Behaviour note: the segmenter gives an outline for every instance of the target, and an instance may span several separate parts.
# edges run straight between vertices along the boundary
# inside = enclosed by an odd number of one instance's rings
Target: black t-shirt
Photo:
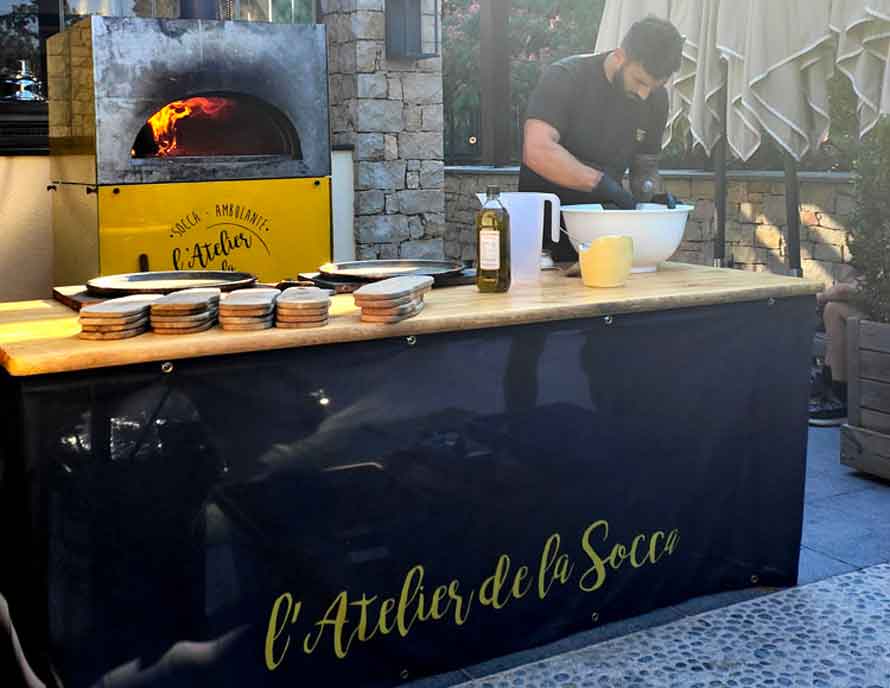
[[[663,87],[654,90],[645,101],[626,96],[620,79],[616,78],[614,84],[606,78],[604,63],[608,53],[594,55],[575,55],[556,62],[544,73],[532,94],[526,114],[527,118],[545,121],[559,131],[561,145],[581,161],[597,169],[605,171],[620,182],[636,154],[657,154],[661,149],[661,141],[668,114],[668,96]],[[596,203],[600,200],[595,193],[578,191],[559,186],[522,165],[518,189],[522,191],[555,193],[565,204]],[[558,260],[575,260],[575,254],[567,240],[563,239],[558,246],[550,246],[549,220],[544,242]]]

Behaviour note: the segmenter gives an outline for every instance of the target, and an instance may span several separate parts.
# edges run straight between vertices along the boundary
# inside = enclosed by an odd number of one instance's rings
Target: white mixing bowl
[[[656,271],[659,262],[667,260],[676,250],[681,243],[688,215],[694,206],[688,205],[678,205],[674,210],[660,204],[640,203],[636,210],[604,210],[600,204],[570,205],[561,207],[569,239],[577,252],[579,245],[607,235],[619,235],[632,237],[634,246],[632,273]]]

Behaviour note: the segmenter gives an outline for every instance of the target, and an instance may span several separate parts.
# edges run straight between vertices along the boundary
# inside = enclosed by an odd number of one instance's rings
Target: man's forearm
[[[586,165],[573,156],[570,152],[557,142],[549,141],[533,146],[529,146],[525,152],[524,163],[537,174],[553,183],[563,187],[580,191],[590,191],[598,185],[602,177],[602,172]]]

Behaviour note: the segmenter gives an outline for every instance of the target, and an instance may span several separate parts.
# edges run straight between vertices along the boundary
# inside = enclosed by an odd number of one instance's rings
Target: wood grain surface
[[[217,328],[185,338],[165,337],[149,333],[121,342],[92,342],[78,339],[77,314],[55,300],[0,303],[0,363],[11,375],[22,376],[207,356],[476,329],[738,302],[812,295],[824,289],[820,282],[763,273],[666,263],[655,273],[632,275],[625,287],[609,289],[586,288],[578,278],[568,278],[558,271],[543,272],[540,285],[518,285],[503,294],[480,294],[473,285],[435,289],[425,296],[426,307],[421,314],[395,325],[360,323],[360,311],[349,294],[332,297],[330,322],[324,327],[305,329],[278,328],[254,332],[226,332]]]

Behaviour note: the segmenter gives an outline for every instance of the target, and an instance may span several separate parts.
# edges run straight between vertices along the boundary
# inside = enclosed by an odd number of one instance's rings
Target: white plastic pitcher
[[[552,205],[551,216],[551,236],[553,242],[558,242],[560,237],[560,200],[555,194],[526,192],[508,192],[500,194],[500,199],[509,214],[510,220],[511,282],[534,282],[540,278],[540,265],[543,246],[543,234],[545,202],[550,201]],[[483,205],[486,199],[486,193],[478,193],[477,197]]]

